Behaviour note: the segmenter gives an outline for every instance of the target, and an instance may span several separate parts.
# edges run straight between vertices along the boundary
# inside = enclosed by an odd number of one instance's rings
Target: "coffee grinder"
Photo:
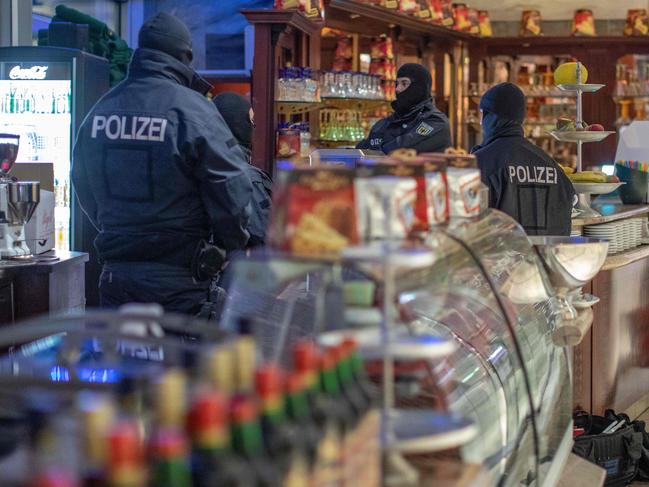
[[[17,158],[20,136],[12,134],[0,134],[0,259],[31,259],[32,255],[25,239],[25,225],[31,218],[40,200],[40,183],[28,181],[22,182],[8,176]]]

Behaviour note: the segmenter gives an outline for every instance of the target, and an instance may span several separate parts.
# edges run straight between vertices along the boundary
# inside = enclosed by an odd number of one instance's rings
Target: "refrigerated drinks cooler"
[[[95,233],[93,227],[75,202],[70,182],[71,154],[78,128],[92,106],[109,88],[109,66],[107,60],[76,49],[49,47],[0,47],[0,133],[14,133],[20,135],[21,142],[17,162],[52,162],[54,168],[56,249],[85,251],[92,255],[86,271],[87,283],[97,282],[99,270],[94,253],[93,242]],[[87,285],[89,305],[97,304],[96,286]]]

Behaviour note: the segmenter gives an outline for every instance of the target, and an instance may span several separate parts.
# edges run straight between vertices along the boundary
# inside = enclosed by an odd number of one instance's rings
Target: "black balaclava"
[[[160,12],[146,21],[142,26],[139,32],[139,48],[158,50],[170,55],[177,59],[187,66],[190,66],[193,58],[191,35],[187,27],[179,18],[164,12]]]
[[[487,145],[496,138],[510,136],[523,136],[524,134],[522,125],[524,121],[526,113],[526,102],[524,94],[520,88],[511,83],[501,83],[488,90],[482,97],[480,101],[480,108],[483,112],[482,127],[483,125],[483,142],[481,147]]]
[[[226,122],[232,133],[239,143],[247,149],[251,149],[253,126],[251,122],[249,113],[251,106],[249,102],[242,96],[236,93],[230,92],[226,92],[220,94],[212,100]]]
[[[397,78],[410,78],[411,84],[407,89],[400,93],[396,94],[396,100],[391,103],[392,107],[398,115],[405,115],[416,106],[426,100],[431,98],[432,78],[430,72],[420,64],[410,63],[401,66],[397,73]]]

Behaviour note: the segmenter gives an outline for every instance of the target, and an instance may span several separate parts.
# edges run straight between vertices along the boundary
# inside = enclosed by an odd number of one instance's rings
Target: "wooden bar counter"
[[[594,307],[594,320],[591,330],[574,352],[574,407],[598,414],[609,408],[626,412],[633,418],[649,407],[649,245],[644,245],[608,257],[601,271],[584,291],[590,292],[602,300]],[[580,226],[618,220],[631,217],[646,216],[649,211],[649,205],[628,206],[608,204],[596,208],[604,213],[604,217],[574,221],[574,226]]]
[[[18,265],[9,261],[0,261],[0,325],[10,324],[28,318],[46,314],[62,314],[85,310],[85,264],[89,258],[88,254],[79,252],[57,252],[58,260],[30,264]]]

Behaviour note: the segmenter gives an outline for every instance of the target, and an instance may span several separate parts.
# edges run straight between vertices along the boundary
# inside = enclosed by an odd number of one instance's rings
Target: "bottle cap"
[[[187,444],[183,434],[179,429],[168,427],[157,430],[153,435],[151,443],[151,453],[155,458],[162,459],[171,459],[185,456],[187,454],[188,450]]]
[[[334,349],[330,348],[331,349],[323,350],[319,355],[318,362],[321,371],[327,371],[332,369],[336,367],[337,360]]]
[[[142,457],[141,447],[138,429],[134,423],[129,421],[121,421],[113,428],[109,435],[109,460],[111,465],[122,465],[127,464],[131,465],[140,463]]]
[[[219,393],[210,391],[206,391],[198,394],[193,401],[188,420],[188,425],[189,431],[193,434],[217,427],[223,427],[227,422],[227,401],[225,396]]]
[[[318,352],[313,342],[309,341],[299,341],[294,347],[293,351],[294,367],[299,371],[303,372],[316,370],[318,366]]]
[[[290,394],[300,392],[303,390],[305,384],[304,378],[304,374],[299,372],[292,372],[287,375],[286,382],[286,391]]]
[[[257,395],[263,398],[270,396],[274,396],[281,395],[283,388],[283,373],[279,366],[273,363],[267,363],[257,368],[255,375],[255,382]]]
[[[254,420],[257,415],[257,408],[253,400],[245,396],[236,396],[231,402],[231,414],[232,422],[238,424],[248,423]]]

